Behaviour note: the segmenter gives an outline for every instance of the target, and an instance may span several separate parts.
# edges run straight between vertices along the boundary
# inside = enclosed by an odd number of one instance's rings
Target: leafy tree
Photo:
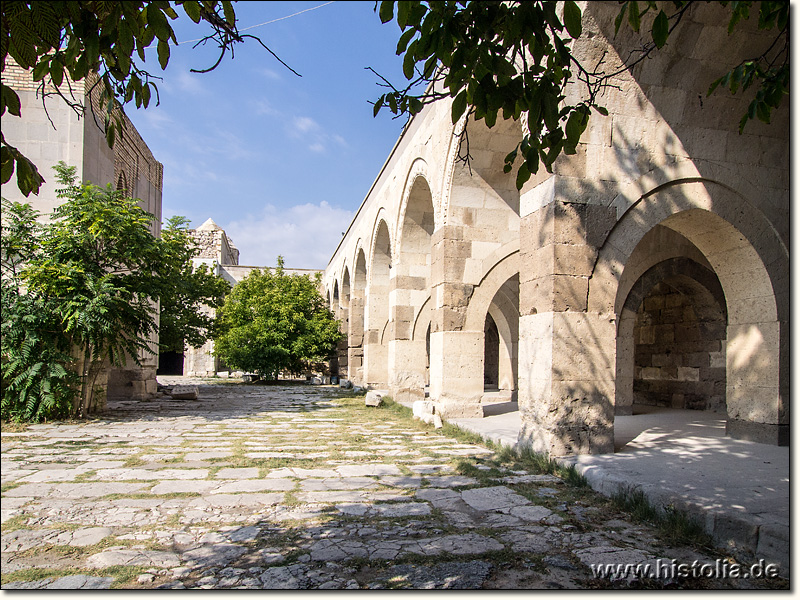
[[[318,360],[328,357],[341,337],[338,324],[331,314],[319,292],[319,275],[314,282],[307,276],[285,274],[282,257],[278,257],[278,265],[274,272],[256,269],[233,288],[218,313],[221,334],[215,339],[215,354],[224,360],[230,367],[254,373],[265,379],[276,379],[283,369],[297,374],[302,370],[304,361]]]
[[[96,407],[95,386],[99,373],[110,365],[123,366],[129,358],[138,364],[140,352],[153,352],[150,340],[156,330],[155,303],[167,283],[163,270],[162,243],[150,233],[153,217],[120,191],[75,182],[75,168],[60,163],[56,168],[58,182],[63,186],[57,196],[66,201],[56,208],[51,222],[41,227],[41,234],[28,238],[34,243],[26,248],[11,235],[4,255],[20,257],[12,260],[19,285],[4,295],[3,327],[13,331],[13,340],[28,340],[19,328],[30,327],[30,347],[45,344],[39,355],[51,372],[50,381],[63,370],[79,370],[80,389],[70,410],[72,415],[83,416]],[[47,379],[37,375],[41,383],[33,383],[33,359],[23,351],[7,354],[4,334],[3,375],[16,364],[6,360],[20,354],[21,362],[15,367],[15,384],[25,372],[30,389],[39,391],[39,402],[46,398]],[[42,412],[32,409],[22,411],[13,395],[15,387],[4,388],[4,413],[36,415]],[[35,213],[27,209],[17,229],[21,231],[35,228],[30,219]],[[13,319],[6,320],[5,301],[7,297],[17,302],[9,312]],[[58,398],[65,399],[70,395],[61,389]],[[64,404],[58,401],[59,414]],[[68,361],[63,353],[71,353]]]
[[[622,2],[616,22],[617,31],[624,22],[638,32],[647,13],[656,14],[650,27],[652,41],[620,71],[608,73],[599,66],[584,66],[571,51],[571,41],[582,34],[582,11],[573,0],[561,3],[549,1],[454,1],[432,2],[385,0],[375,4],[383,23],[395,20],[402,31],[396,53],[403,56],[403,69],[408,85],[400,90],[384,79],[391,91],[380,96],[374,104],[374,115],[385,106],[394,114],[417,114],[425,105],[443,98],[452,98],[452,120],[455,124],[467,111],[491,128],[501,114],[503,119],[525,117],[529,131],[505,159],[505,172],[510,172],[518,155],[522,158],[515,181],[519,189],[542,164],[549,172],[559,154],[574,154],[592,111],[609,114],[597,101],[602,91],[617,75],[665,45],[669,36],[695,2],[683,0],[668,2]],[[756,95],[740,122],[740,132],[753,117],[769,123],[772,108],[777,108],[789,87],[788,2],[765,1],[758,3],[758,24],[761,29],[777,29],[775,43],[761,56],[745,61],[710,84],[709,94],[720,86],[734,93],[758,84]],[[729,33],[755,9],[755,2],[719,2],[730,9]],[[564,103],[567,84],[579,81],[585,87],[584,99],[573,106]]]
[[[66,366],[73,362],[70,342],[60,326],[53,300],[25,289],[21,276],[25,260],[37,260],[39,249],[36,242],[40,227],[36,220],[38,213],[26,205],[2,200],[2,239],[0,253],[2,271],[0,275],[0,311],[2,315],[2,327],[0,331],[0,365],[2,376],[0,383],[0,413],[4,419],[19,421],[39,421],[62,418],[70,415],[80,377]]]
[[[187,231],[188,220],[180,215],[167,220],[167,227],[162,230],[162,267],[167,283],[160,296],[159,345],[162,351],[183,352],[186,346],[199,347],[213,336],[215,319],[203,308],[219,309],[231,287],[226,281],[210,272],[205,264],[196,269],[192,269],[192,259],[197,251],[197,245]]]
[[[2,3],[2,31],[0,35],[0,66],[4,72],[9,57],[24,69],[31,69],[34,81],[39,82],[42,96],[57,95],[82,115],[83,106],[72,98],[72,83],[82,81],[93,73],[99,75],[100,103],[104,111],[102,118],[108,144],[112,147],[116,134],[123,122],[117,107],[133,101],[137,108],[148,106],[153,95],[159,96],[154,75],[144,67],[147,49],[155,45],[160,70],[166,70],[170,55],[170,46],[179,44],[169,21],[178,18],[177,6],[195,23],[208,26],[207,34],[195,45],[214,43],[220,48],[219,58],[212,67],[192,71],[205,72],[216,69],[228,51],[249,38],[255,40],[285,65],[258,37],[238,32],[234,7],[229,0],[199,0],[155,1],[127,0],[116,2],[98,2],[90,0],[53,1],[39,0],[33,2],[6,0]],[[33,163],[15,147],[7,143],[0,132],[0,163],[2,167],[2,184],[8,182],[16,169],[18,187],[26,197],[32,192],[37,193],[44,180]],[[0,113],[21,116],[21,102],[16,92],[3,83],[0,96]]]

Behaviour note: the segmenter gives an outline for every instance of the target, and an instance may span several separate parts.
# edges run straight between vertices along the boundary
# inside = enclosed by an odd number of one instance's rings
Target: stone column
[[[366,329],[364,333],[364,372],[365,384],[377,389],[387,389],[388,383],[388,335],[385,336],[388,322],[388,287],[372,284],[368,292],[366,311]]]
[[[348,378],[356,385],[363,385],[365,382],[363,369],[364,349],[363,351],[364,331],[364,299],[360,294],[358,295],[354,292],[350,301],[350,313],[348,323]]]
[[[411,277],[409,265],[401,264],[394,269],[391,282],[389,331],[390,335],[388,346],[389,376],[389,387],[391,396],[396,401],[406,403],[424,399],[427,355],[426,355],[426,340],[412,340],[415,312],[415,300],[420,301],[425,294],[424,289],[427,285],[425,277]]]
[[[439,405],[439,409],[445,417],[483,417],[483,411],[480,403],[483,395],[483,356],[484,352],[483,331],[465,331],[466,312],[474,287],[464,282],[466,260],[471,257],[471,243],[467,238],[467,227],[447,225],[434,232],[432,239],[432,292],[433,312],[431,325],[430,372],[430,395]]]
[[[349,344],[347,336],[349,328],[348,324],[349,320],[349,308],[345,307],[339,307],[336,315],[339,320],[339,330],[345,336],[337,343],[338,369],[337,373],[331,373],[347,379],[349,372]]]
[[[555,176],[522,195],[521,231],[519,397],[522,425],[519,438],[520,444],[553,456],[574,454],[614,452],[613,440],[616,315],[587,312],[588,282],[600,244],[615,221],[615,211],[602,206],[568,203],[557,199],[553,191],[559,177]]]

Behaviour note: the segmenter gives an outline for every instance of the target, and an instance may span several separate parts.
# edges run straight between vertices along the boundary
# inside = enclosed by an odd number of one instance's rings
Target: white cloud
[[[295,135],[303,134],[319,130],[319,126],[311,117],[294,117],[292,123]]]
[[[257,73],[263,76],[268,79],[274,80],[278,80],[282,79],[279,73],[273,70],[266,68],[256,69]]]
[[[259,116],[261,115],[272,116],[279,116],[281,113],[265,100],[257,100],[252,103],[255,110],[255,114]]]
[[[226,231],[240,252],[240,264],[252,266],[275,266],[277,255],[284,256],[286,267],[295,268],[324,269],[352,219],[353,213],[322,201],[318,204],[307,203],[283,209],[270,205],[266,206],[259,215],[247,215],[244,219],[225,222],[221,219],[215,219]]]
[[[316,153],[322,153],[325,151],[325,147],[322,143],[318,142],[314,143],[309,146],[309,150]]]

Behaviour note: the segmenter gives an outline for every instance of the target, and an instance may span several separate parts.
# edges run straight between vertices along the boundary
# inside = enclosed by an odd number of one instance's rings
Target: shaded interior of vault
[[[634,331],[635,350],[634,357],[635,363],[633,389],[635,404],[711,411],[726,414],[726,360],[725,356],[727,319],[722,307],[708,289],[690,277],[683,275],[675,275],[659,282],[650,289],[638,309]]]

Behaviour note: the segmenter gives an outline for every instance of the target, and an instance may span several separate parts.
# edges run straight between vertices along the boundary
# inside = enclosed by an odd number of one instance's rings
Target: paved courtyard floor
[[[223,380],[200,382],[200,398],[196,401],[161,398],[146,402],[114,402],[105,415],[91,421],[4,428],[2,436],[2,589],[198,588],[209,589],[432,589],[739,588],[752,589],[789,588],[787,579],[716,578],[719,571],[731,572],[730,558],[709,549],[670,545],[656,530],[618,511],[608,499],[549,474],[540,474],[480,443],[466,443],[413,420],[400,407],[373,408],[335,388],[300,384],[248,385]],[[597,576],[592,567],[620,564],[660,570],[660,579],[630,572],[615,578]],[[680,565],[696,566],[698,577],[685,578],[673,576]],[[166,385],[187,380],[159,378]]]

